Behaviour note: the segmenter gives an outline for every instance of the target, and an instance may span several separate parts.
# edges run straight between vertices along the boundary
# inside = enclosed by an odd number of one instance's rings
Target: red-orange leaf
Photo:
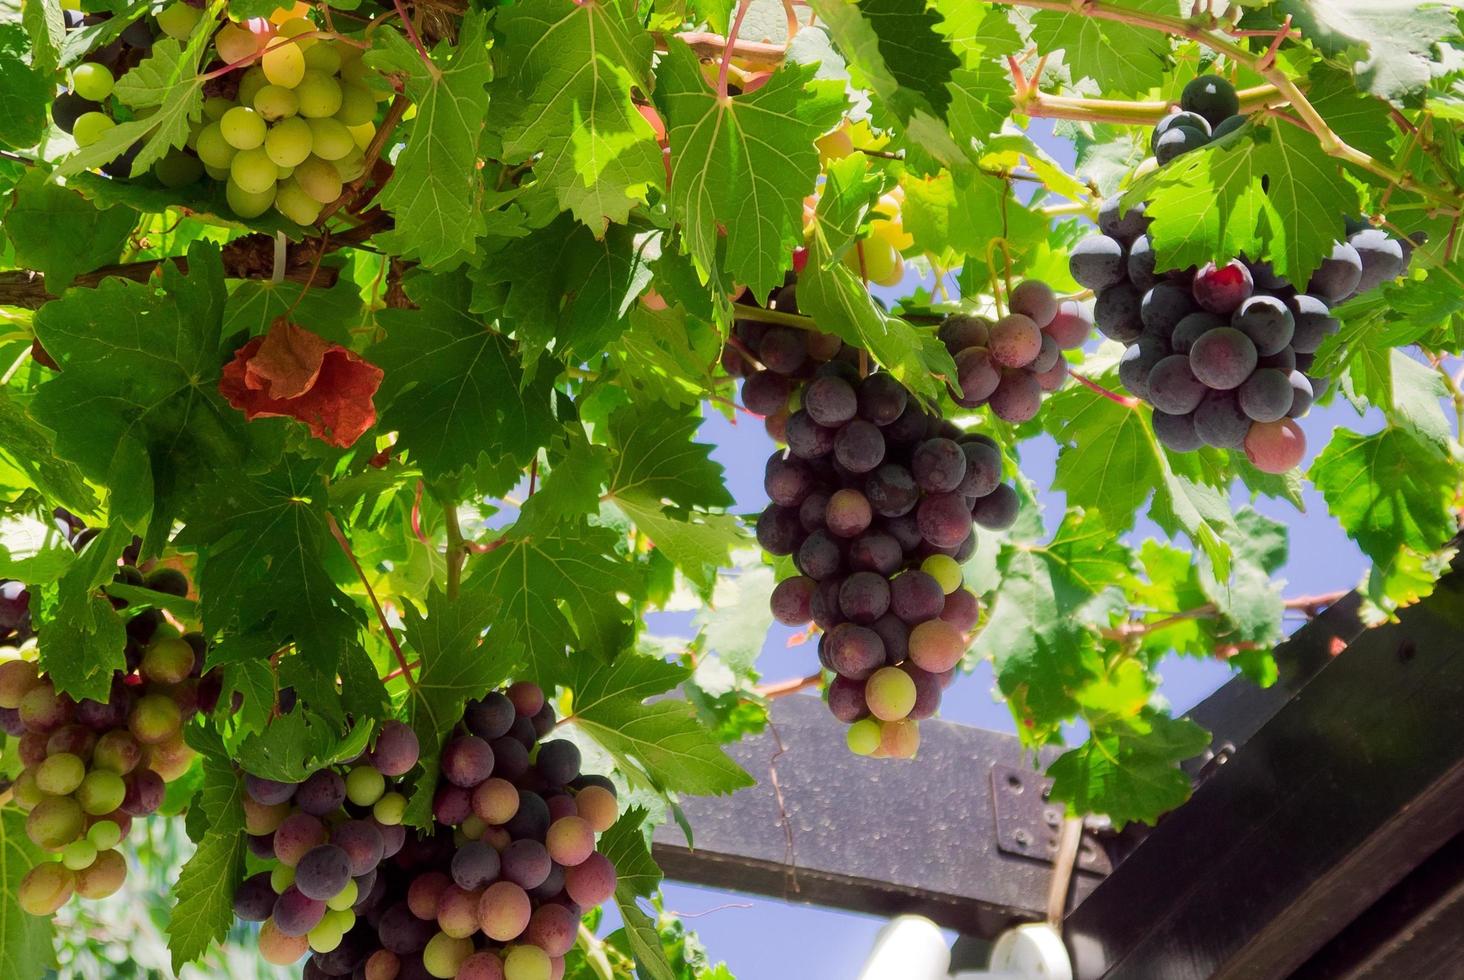
[[[383,371],[350,351],[280,318],[265,336],[254,338],[240,348],[221,374],[220,391],[233,407],[244,411],[249,420],[262,417],[290,417],[307,424],[315,437],[342,448],[349,447],[376,422],[376,411],[372,399],[382,381]]]

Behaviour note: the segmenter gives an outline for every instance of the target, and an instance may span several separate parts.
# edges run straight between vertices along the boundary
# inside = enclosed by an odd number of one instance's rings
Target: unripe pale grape
[[[214,37],[214,45],[221,60],[227,63],[240,62],[257,54],[267,40],[267,36],[255,33],[242,26],[231,23],[225,23]]]
[[[865,718],[850,725],[846,734],[846,743],[851,752],[856,755],[865,756],[874,754],[881,744],[881,733],[880,724],[875,718]]]
[[[196,182],[204,175],[204,166],[198,157],[173,148],[153,165],[153,173],[163,186],[171,189],[187,186]]]
[[[374,122],[367,122],[357,125],[349,125],[348,129],[357,147],[363,151],[370,145],[376,134],[376,127]]]
[[[87,838],[100,852],[116,847],[120,842],[123,836],[120,826],[111,820],[102,820],[93,824],[87,832]]]
[[[8,709],[18,709],[25,695],[40,684],[39,672],[35,663],[22,660],[13,660],[0,663],[0,707]]]
[[[43,793],[59,796],[69,795],[80,786],[86,774],[85,764],[78,756],[68,753],[60,753],[46,758],[35,770],[36,785]]]
[[[327,40],[322,43],[315,44],[305,50],[305,60],[307,69],[321,72],[327,75],[335,75],[342,68],[342,57],[340,51],[335,42]]]
[[[61,796],[46,796],[28,813],[26,825],[27,834],[35,845],[48,850],[58,850],[81,836],[85,830],[84,815],[80,807],[72,798]]]
[[[440,932],[428,942],[423,952],[423,966],[431,976],[446,980],[455,976],[462,962],[474,952],[473,941],[468,938],[456,938]]]
[[[94,816],[106,815],[119,808],[125,796],[126,787],[122,777],[117,773],[103,769],[97,769],[87,773],[75,792],[76,799],[86,814]]]
[[[85,113],[78,117],[73,125],[72,132],[73,137],[78,146],[84,147],[96,143],[110,130],[116,125],[112,119],[103,113],[94,111]]]
[[[388,792],[373,806],[373,817],[379,822],[388,826],[400,824],[404,816],[406,805],[406,799],[402,794],[395,792]]]
[[[346,885],[338,894],[327,900],[327,908],[333,912],[348,911],[355,905],[359,897],[359,887],[353,878]]]
[[[142,759],[142,748],[129,732],[117,729],[102,734],[93,751],[92,764],[94,768],[110,770],[120,775],[125,775],[135,769]]]
[[[79,897],[89,900],[98,900],[112,895],[120,889],[126,878],[126,862],[120,852],[109,848],[98,852],[94,861],[86,868],[75,875],[75,892]]]
[[[960,565],[950,556],[943,554],[936,554],[928,557],[921,563],[921,570],[932,576],[940,585],[944,593],[948,595],[954,592],[961,586],[963,579]]]
[[[343,158],[335,163],[336,168],[343,184],[357,179],[365,173],[366,163],[365,154],[355,147]]]
[[[294,44],[302,53],[317,45],[319,39],[311,37],[300,37],[316,31],[316,26],[305,13],[281,21],[278,25],[278,35],[283,38],[302,38]]]
[[[24,812],[28,812],[44,798],[45,794],[36,786],[34,770],[27,767],[18,775],[12,787],[14,801]]]
[[[160,29],[168,36],[180,41],[186,41],[202,17],[202,10],[179,0],[159,11],[154,15]]]
[[[336,922],[324,919],[306,934],[310,949],[318,953],[327,953],[337,948],[343,940],[344,934]]]
[[[311,118],[309,122],[312,134],[312,146],[314,155],[325,161],[340,160],[349,154],[356,143],[350,131],[344,124],[333,118]]]
[[[129,718],[129,728],[136,739],[146,745],[156,744],[166,740],[179,730],[182,719],[178,704],[164,694],[149,694],[139,699]]]
[[[298,42],[291,41],[283,37],[277,37],[270,42],[261,57],[260,66],[268,82],[289,89],[295,88],[303,78],[306,70],[304,57],[299,45],[310,41]]]
[[[33,867],[22,879],[16,893],[16,901],[26,913],[36,916],[51,916],[73,895],[75,885],[75,875],[60,862],[46,862]]]
[[[269,159],[279,167],[296,167],[310,156],[313,139],[309,124],[303,119],[292,117],[278,122],[269,129],[265,137],[264,147]]]
[[[86,837],[82,838],[67,845],[61,851],[61,859],[64,866],[74,871],[84,870],[94,862],[99,850]]]
[[[235,156],[230,166],[231,179],[241,190],[248,194],[263,194],[275,185],[278,174],[278,168],[269,157],[262,146],[257,146],[251,149],[242,150]]]
[[[566,892],[575,903],[585,908],[593,907],[604,902],[614,893],[617,879],[614,865],[604,855],[597,852],[580,864],[565,871]]]
[[[205,123],[219,120],[229,109],[234,107],[235,102],[220,96],[212,96],[204,100],[203,107],[203,118]]]
[[[335,200],[341,193],[342,183],[338,172],[332,163],[317,157],[312,157],[296,167],[292,179],[312,199],[322,205]]]
[[[540,947],[529,945],[518,945],[509,949],[504,961],[504,970],[505,980],[551,980],[552,966],[549,956]]]
[[[145,650],[140,670],[145,678],[162,684],[175,684],[187,678],[194,667],[195,655],[192,646],[180,637],[156,637]]]
[[[227,168],[237,150],[224,139],[220,123],[214,122],[205,126],[199,133],[195,143],[195,151],[205,167],[218,168]]]
[[[300,109],[300,98],[296,91],[276,85],[270,84],[260,89],[253,97],[252,106],[266,121],[271,122],[294,116]]]
[[[323,118],[333,116],[342,106],[343,94],[339,83],[331,76],[317,70],[307,70],[295,90],[299,100],[299,113],[308,118]]]
[[[282,894],[294,884],[295,874],[295,868],[293,864],[282,863],[275,866],[270,872],[270,887],[277,894]]]
[[[276,202],[276,189],[272,186],[258,193],[249,193],[229,178],[226,188],[226,199],[231,210],[241,218],[253,218],[263,214]],[[223,175],[224,179],[231,177],[231,170]]]
[[[241,105],[227,111],[219,123],[222,136],[228,144],[238,150],[243,150],[258,147],[263,143],[268,128],[263,118],[251,108]]]
[[[370,123],[374,120],[376,112],[376,103],[370,91],[363,86],[347,84],[341,87],[341,99],[340,106],[335,117],[348,127],[355,127]]]
[[[112,92],[115,81],[113,74],[105,65],[94,63],[83,63],[72,70],[72,89],[83,98],[97,102],[106,99]]]
[[[866,700],[873,715],[883,721],[899,720],[907,716],[914,706],[917,692],[914,682],[907,674],[895,667],[884,667],[874,672],[866,682]]]
[[[371,806],[385,793],[385,779],[380,772],[367,765],[354,767],[346,778],[346,791],[348,800],[360,806]]]
[[[261,66],[255,65],[245,71],[240,79],[236,98],[239,105],[251,106],[259,90],[270,83],[270,79],[266,76]]]

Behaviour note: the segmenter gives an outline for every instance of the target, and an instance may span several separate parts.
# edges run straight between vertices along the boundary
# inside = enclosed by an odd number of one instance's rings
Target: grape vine
[[[677,801],[751,785],[726,746],[767,726],[770,700],[802,691],[822,697],[856,753],[919,766],[919,731],[984,663],[1025,747],[1055,750],[1052,796],[1074,812],[1148,823],[1187,800],[1181,763],[1206,749],[1207,733],[1165,706],[1166,657],[1218,658],[1260,685],[1278,676],[1271,652],[1290,625],[1356,586],[1373,623],[1430,593],[1458,535],[1464,415],[1463,28],[1449,6],[920,0],[540,1],[356,0],[25,0],[0,17],[0,807],[3,899],[28,914],[0,917],[0,958],[23,980],[101,955],[65,923],[78,907],[152,901],[173,966],[258,959],[317,975],[527,980],[724,975],[660,905],[648,834],[683,817]],[[1285,596],[1290,506],[1334,519],[1372,571]],[[145,896],[141,823],[185,846]],[[599,936],[600,906],[623,924]]]

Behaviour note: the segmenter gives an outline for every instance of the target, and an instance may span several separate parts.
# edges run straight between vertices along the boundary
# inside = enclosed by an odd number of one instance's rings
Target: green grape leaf
[[[326,488],[312,461],[290,458],[278,469],[252,477],[228,472],[206,488],[188,514],[188,524],[177,543],[198,551],[200,558],[199,584],[204,622],[213,630],[248,630],[266,626],[278,644],[293,640],[298,652],[320,670],[335,674],[343,645],[354,641],[363,615],[357,605],[336,586],[326,562],[338,547],[330,532]]]
[[[42,308],[35,317],[36,336],[65,369],[39,387],[31,409],[37,419],[56,433],[56,451],[76,464],[88,478],[110,488],[109,513],[141,533],[153,520],[161,530],[169,527],[181,498],[206,474],[237,471],[245,455],[243,417],[225,403],[216,390],[220,374],[219,333],[225,297],[222,270],[216,246],[196,242],[189,250],[187,274],[172,263],[164,263],[160,286],[108,278],[94,290],[75,290]]]
[[[246,846],[244,831],[243,783],[234,770],[221,738],[213,731],[195,727],[187,731],[189,744],[202,752],[203,784],[194,807],[206,818],[207,829],[174,884],[168,943],[175,972],[184,964],[199,959],[213,943],[223,940],[234,922],[233,893],[244,874]]]
[[[1155,217],[1149,231],[1160,268],[1183,268],[1212,261],[1224,261],[1241,254],[1266,257],[1279,275],[1304,283],[1343,235],[1342,215],[1357,213],[1360,206],[1356,188],[1345,179],[1337,162],[1323,152],[1314,137],[1287,122],[1253,121],[1232,135],[1184,155],[1137,183],[1130,194],[1148,200],[1149,213]]]
[[[1415,433],[1401,427],[1390,427],[1368,437],[1339,428],[1307,472],[1326,502],[1329,511],[1369,558],[1384,568],[1391,566],[1402,548],[1425,554],[1439,549],[1456,533],[1457,527],[1450,503],[1458,477],[1457,468],[1438,446],[1421,441]]]
[[[106,598],[92,595],[88,589],[86,594],[61,602],[56,619],[45,630],[46,641],[41,647],[40,664],[51,677],[58,690],[75,697],[106,701],[110,695],[113,672],[125,668],[124,650],[127,640],[123,622]],[[78,602],[85,612],[78,616]]]
[[[364,56],[373,68],[406,76],[405,91],[418,111],[407,144],[397,157],[393,174],[379,195],[378,203],[394,216],[395,229],[377,236],[376,241],[395,254],[416,259],[429,268],[451,268],[476,255],[476,239],[487,229],[483,213],[477,206],[484,192],[477,164],[477,146],[488,109],[487,85],[492,74],[486,39],[488,15],[474,8],[465,15],[459,28],[457,45],[439,44],[429,66],[400,31],[379,31],[374,35],[379,46]]]
[[[558,357],[579,361],[591,359],[614,342],[626,325],[628,311],[652,279],[646,263],[647,235],[617,225],[598,239],[569,215],[562,215],[546,227],[525,237],[503,240],[501,248],[470,273],[474,284],[472,312],[497,316],[514,329],[524,363],[530,365],[552,344]]]
[[[32,485],[48,499],[58,503],[80,517],[91,518],[98,515],[99,502],[93,490],[86,482],[79,468],[56,453],[54,434],[39,424],[8,394],[0,393],[0,471],[7,474],[0,478],[15,483],[6,485]]]
[[[26,814],[13,805],[0,808],[0,885],[0,969],[5,977],[17,980],[39,980],[57,963],[53,949],[53,920],[47,917],[33,916],[23,911],[17,899],[17,892],[22,879],[31,868],[49,859],[47,854],[31,842],[26,832]]]
[[[638,596],[644,591],[639,570],[616,555],[618,536],[611,529],[582,523],[548,533],[519,534],[518,528],[492,552],[478,559],[466,589],[502,605],[494,633],[495,641],[522,647],[534,676],[546,685],[562,671],[567,649],[582,650],[606,661],[624,648],[633,631],[634,614],[619,596]]]
[[[0,147],[22,151],[35,145],[44,135],[48,122],[46,107],[50,100],[53,87],[50,71],[44,64],[28,63],[24,56],[30,39],[18,23],[0,23],[0,91],[6,96],[0,102]],[[44,63],[44,55],[38,51],[32,54],[32,62],[39,56]]]
[[[1398,101],[1426,87],[1431,79],[1436,45],[1459,32],[1453,5],[1445,3],[1409,2],[1381,4],[1357,0],[1284,0],[1274,6],[1274,17],[1290,14],[1294,23],[1328,58],[1341,59],[1351,66],[1356,82],[1362,89],[1381,98]],[[1359,50],[1366,50],[1367,57],[1359,57]]]
[[[703,78],[697,57],[685,43],[674,39],[660,64],[658,97],[666,107],[672,158],[670,205],[685,234],[684,246],[700,267],[702,277],[720,280],[722,273],[761,296],[782,283],[794,247],[802,243],[802,198],[814,190],[819,157],[812,142],[836,124],[846,104],[838,83],[814,80],[814,67],[785,63],[757,91],[721,101]]]
[[[1148,707],[1133,717],[1114,719],[1093,729],[1086,744],[1062,754],[1047,770],[1053,780],[1052,797],[1066,802],[1071,812],[1106,814],[1119,829],[1131,822],[1153,823],[1161,814],[1182,804],[1189,796],[1191,788],[1189,777],[1178,769],[1178,763],[1202,753],[1209,745],[1209,734],[1189,719],[1174,719]]]
[[[617,894],[631,900],[636,897],[650,898],[655,893],[662,879],[662,873],[651,856],[646,840],[644,824],[649,812],[642,806],[630,806],[601,837],[596,849],[613,863],[617,874]]]
[[[1038,10],[1032,18],[1032,40],[1041,52],[1048,53],[1061,50],[1075,80],[1084,77],[1093,79],[1106,91],[1123,94],[1139,94],[1162,83],[1169,42],[1165,35],[1149,28],[1090,16],[1075,7],[1071,10]],[[1178,12],[1174,0],[1132,0],[1123,4],[1124,9],[1173,16]]]
[[[944,36],[965,67],[973,69],[994,59],[1019,52],[1023,46],[1021,36],[1011,22],[1010,11],[999,6],[967,3],[962,0],[934,0],[933,6],[942,16],[942,22],[934,29]]]
[[[493,621],[497,606],[476,596],[451,602],[434,584],[426,594],[425,617],[410,603],[404,604],[403,615],[407,639],[421,664],[408,691],[408,720],[418,737],[424,772],[416,778],[416,787],[409,800],[405,822],[418,827],[432,826],[432,803],[438,779],[438,762],[442,745],[462,716],[465,701],[481,697],[510,676],[516,664],[502,653],[503,648],[481,643],[483,635]]]
[[[100,209],[74,191],[49,182],[41,171],[31,171],[20,184],[4,220],[5,232],[14,248],[16,264],[42,272],[48,292],[58,297],[77,275],[118,260],[139,217],[133,209],[117,206]]]
[[[723,750],[712,735],[698,720],[692,706],[685,700],[662,698],[648,704],[642,702],[686,680],[691,672],[657,659],[626,652],[608,666],[582,656],[574,659],[573,672],[566,684],[574,690],[571,714],[564,721],[572,723],[614,757],[618,770],[636,782],[648,783],[660,792],[681,792],[704,795],[729,793],[754,782]]]
[[[669,963],[654,921],[630,898],[623,899],[617,890],[616,901],[623,923],[623,932],[635,962],[637,975],[647,980],[678,980]]]
[[[231,289],[225,309],[222,332],[226,339],[243,332],[253,336],[265,334],[275,319],[288,314],[293,323],[308,325],[309,330],[333,343],[350,346],[353,330],[359,329],[368,315],[356,285],[343,276],[334,287],[327,289],[316,286],[305,290],[302,284],[289,281],[275,283],[266,279],[250,279],[239,282]]]
[[[463,275],[413,277],[406,284],[407,293],[419,310],[383,310],[377,315],[388,336],[366,353],[386,374],[378,397],[384,406],[378,428],[398,432],[397,448],[406,451],[430,482],[438,482],[480,462],[509,471],[505,482],[484,492],[504,492],[513,484],[536,450],[547,442],[554,427],[551,376],[524,377],[513,344],[469,311],[470,285]]]
[[[234,758],[245,771],[257,776],[285,782],[300,782],[319,769],[352,760],[365,750],[373,729],[370,724],[361,723],[344,732],[336,725],[313,714],[301,704],[290,712],[274,718],[262,733],[250,735],[241,742]]]
[[[616,4],[579,4],[569,0],[507,6],[498,13],[494,27],[500,34],[499,104],[511,107],[512,117],[502,135],[506,163],[534,158],[534,178],[554,188],[561,209],[570,211],[599,238],[610,223],[625,223],[633,204],[644,202],[651,190],[662,190],[666,174],[654,130],[632,102],[632,90],[649,93],[653,40],[629,8]]]
[[[1394,152],[1389,137],[1395,132],[1390,121],[1388,106],[1384,101],[1359,92],[1348,74],[1325,62],[1318,62],[1310,69],[1307,96],[1312,106],[1338,136],[1351,145],[1384,160],[1393,159]]]
[[[59,0],[22,0],[20,5],[22,22],[30,41],[32,67],[38,74],[49,75],[58,68],[61,52],[61,47],[67,33],[65,20]]]
[[[117,100],[134,109],[153,109],[146,117],[120,123],[108,130],[97,142],[79,149],[59,162],[56,172],[66,178],[107,164],[136,143],[142,144],[132,163],[132,173],[143,173],[171,149],[185,146],[191,124],[201,119],[204,80],[198,73],[200,59],[212,36],[212,25],[223,2],[217,0],[203,15],[185,46],[169,36],[158,39],[145,59],[118,80],[114,92]]]
[[[859,0],[858,9],[874,35],[879,56],[889,77],[899,89],[917,97],[916,106],[930,109],[937,118],[943,117],[951,98],[946,86],[961,61],[939,32],[941,19],[937,12],[929,9],[925,0]]]

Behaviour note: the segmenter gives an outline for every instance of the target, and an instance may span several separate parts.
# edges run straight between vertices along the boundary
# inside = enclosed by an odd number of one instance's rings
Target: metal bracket
[[[1063,807],[1048,801],[1052,782],[1037,771],[992,763],[990,771],[997,846],[1000,851],[1048,863],[1054,863],[1063,817]],[[1111,859],[1091,831],[1085,828],[1079,848],[1076,866],[1079,870],[1106,876],[1114,870]]]

